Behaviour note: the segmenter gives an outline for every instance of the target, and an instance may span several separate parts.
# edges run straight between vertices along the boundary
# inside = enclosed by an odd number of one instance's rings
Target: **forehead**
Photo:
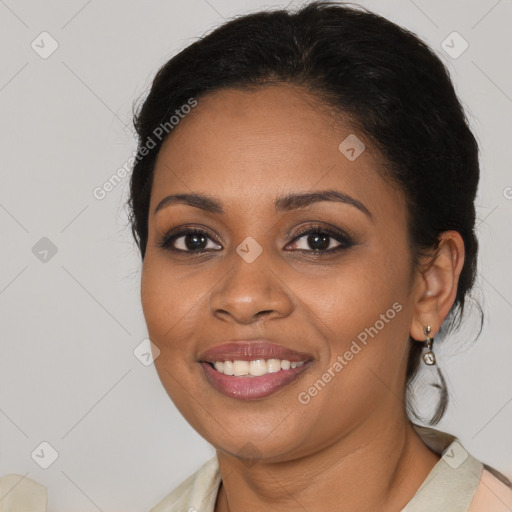
[[[396,196],[396,192],[379,175],[380,157],[361,133],[356,133],[350,122],[341,113],[331,114],[326,105],[300,87],[288,85],[279,85],[261,88],[249,92],[232,89],[224,89],[203,96],[190,114],[184,117],[160,149],[155,168],[151,201],[151,210],[166,194],[175,193],[201,192],[222,198],[224,202],[260,205],[283,193],[313,191],[317,189],[337,188],[348,194],[373,202],[385,194]]]

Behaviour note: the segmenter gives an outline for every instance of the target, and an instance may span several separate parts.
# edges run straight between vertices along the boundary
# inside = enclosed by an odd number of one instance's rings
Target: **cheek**
[[[176,274],[169,270],[169,265],[160,264],[152,253],[148,252],[143,265],[141,283],[141,303],[149,337],[158,348],[160,352],[158,357],[155,361],[155,366],[165,387],[170,394],[171,390],[176,387],[173,376],[177,376],[186,370],[188,358],[185,350],[186,344],[180,335],[180,330],[187,321],[191,298],[184,291]]]
[[[201,279],[199,274],[195,277],[186,272],[180,272],[180,267],[173,266],[166,260],[165,256],[156,255],[148,250],[143,266],[141,284],[141,299],[143,311],[149,333],[154,335],[154,343],[162,345],[161,349],[177,336],[174,335],[181,330],[192,321],[205,300],[205,279]],[[184,275],[188,276],[184,281]]]
[[[317,323],[325,337],[328,359],[321,361],[323,371],[343,377],[331,380],[337,385],[354,390],[371,388],[373,383],[378,386],[381,380],[394,389],[398,385],[406,359],[407,344],[410,320],[408,259],[407,252],[394,253],[394,257],[377,250],[337,268],[330,279],[317,280],[316,294],[310,294],[307,305],[312,317],[319,319]],[[332,379],[327,374],[325,379]]]
[[[331,280],[322,282],[317,294],[309,297],[308,308],[317,325],[325,336],[326,349],[324,353],[328,358],[320,360],[318,370],[304,381],[298,401],[315,421],[316,427],[333,436],[339,431],[350,428],[370,411],[378,410],[381,403],[388,403],[391,397],[400,396],[405,372],[408,327],[407,278],[402,272],[392,276],[385,272],[380,272],[381,266],[367,265],[363,260],[356,265],[350,267],[350,271],[340,269]]]
[[[177,272],[157,254],[148,250],[143,265],[141,283],[141,302],[149,336],[160,352],[154,364],[162,384],[173,402],[187,420],[194,424],[198,423],[195,408],[200,391],[197,387],[200,369],[191,352],[189,335],[197,325],[197,312],[201,306],[201,298],[204,294],[204,290],[195,289],[189,281],[184,285],[182,276]]]
[[[407,273],[403,270],[406,266],[406,261],[402,262],[394,268],[386,263],[383,258],[363,257],[359,258],[355,256],[352,261],[333,269],[331,275],[320,280],[309,282],[309,290],[303,288],[303,296],[308,298],[308,306],[314,310],[316,316],[322,320],[329,328],[328,333],[343,340],[354,337],[380,320],[380,315],[385,314],[395,302],[399,302],[403,307],[407,297],[407,291],[409,286]],[[399,315],[393,310],[389,312],[392,322],[385,322],[386,326],[397,321]],[[379,330],[385,331],[379,321]]]

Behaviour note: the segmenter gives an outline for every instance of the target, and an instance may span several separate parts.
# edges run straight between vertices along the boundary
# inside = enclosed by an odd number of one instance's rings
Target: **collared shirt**
[[[503,475],[472,457],[455,437],[431,428],[412,425],[425,444],[441,457],[410,501],[400,512],[512,512],[512,486]],[[215,456],[204,464],[192,475],[159,502],[149,512],[213,512],[221,480],[217,456]],[[47,512],[47,490],[43,485],[23,475],[9,474],[0,479],[0,512]]]
[[[455,437],[432,428],[413,425],[415,430],[427,446],[441,457],[410,501],[400,512],[512,512],[512,486],[506,478],[495,470],[483,464],[469,454]],[[213,512],[221,480],[217,456],[214,456],[200,467],[200,469],[183,482],[149,511],[151,512]]]

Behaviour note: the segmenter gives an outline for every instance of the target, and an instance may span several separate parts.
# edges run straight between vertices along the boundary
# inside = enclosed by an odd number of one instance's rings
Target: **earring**
[[[425,342],[428,350],[423,355],[423,359],[425,363],[430,366],[436,364],[436,359],[434,354],[432,351],[432,347],[434,339],[429,336],[431,331],[431,327],[432,326],[428,325],[423,328],[426,338]]]

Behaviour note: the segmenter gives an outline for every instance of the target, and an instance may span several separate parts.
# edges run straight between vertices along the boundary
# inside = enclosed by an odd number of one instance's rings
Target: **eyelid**
[[[302,227],[298,229],[294,236],[294,239],[302,236],[311,232],[318,232],[334,234],[341,237],[350,238],[350,236],[343,230],[332,225],[323,223],[311,222]],[[287,237],[291,236],[294,230],[292,230]]]

